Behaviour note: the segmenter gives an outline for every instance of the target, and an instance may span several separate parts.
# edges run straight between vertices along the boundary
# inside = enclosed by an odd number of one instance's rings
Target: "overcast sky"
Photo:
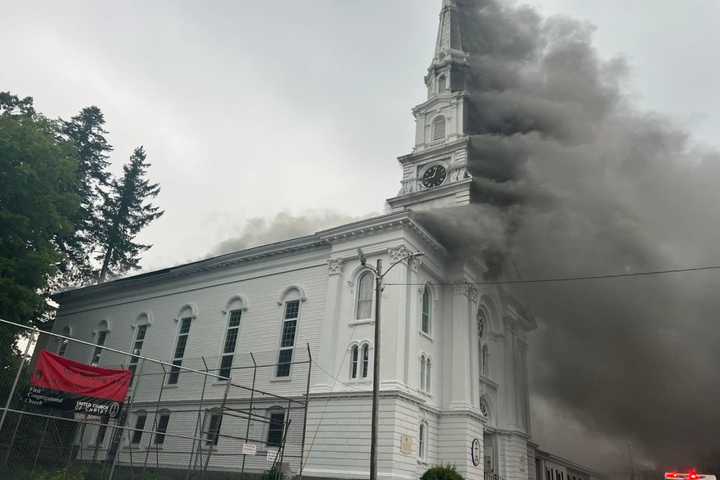
[[[395,158],[410,152],[414,128],[410,108],[425,99],[423,76],[433,54],[440,0],[298,0],[203,2],[40,2],[0,0],[2,61],[0,68],[0,89],[35,97],[37,108],[48,116],[69,118],[84,106],[97,105],[105,112],[110,141],[115,145],[114,168],[118,172],[135,145],[144,145],[152,162],[151,177],[163,186],[158,202],[167,213],[143,233],[143,240],[155,244],[142,263],[148,270],[204,257],[226,239],[241,235],[248,219],[271,218],[282,211],[301,216],[310,211],[330,210],[349,217],[383,211],[385,199],[397,193],[401,173]],[[693,133],[698,142],[720,145],[720,68],[716,46],[720,44],[720,1],[708,0],[530,0],[545,14],[563,14],[587,20],[596,26],[596,45],[605,57],[624,55],[631,69],[629,89],[641,107],[668,115]]]
[[[97,104],[105,114],[111,142],[115,145],[114,166],[118,170],[135,145],[144,144],[152,162],[151,177],[163,186],[159,202],[167,214],[144,232],[143,239],[155,244],[143,263],[148,270],[203,257],[218,243],[241,232],[247,218],[329,209],[354,216],[383,211],[384,200],[398,192],[400,173],[395,157],[410,152],[413,130],[410,108],[424,99],[423,75],[432,57],[440,0],[298,0],[203,2],[23,2],[2,0],[3,24],[0,35],[3,52],[0,89],[35,97],[38,108],[49,116],[69,117],[83,106]],[[692,129],[703,142],[715,143],[720,136],[720,96],[716,94],[720,71],[716,48],[720,41],[720,2],[713,0],[538,0],[528,2],[548,14],[569,14],[597,25],[596,42],[605,56],[624,55],[633,69],[630,87],[644,107],[669,114]]]

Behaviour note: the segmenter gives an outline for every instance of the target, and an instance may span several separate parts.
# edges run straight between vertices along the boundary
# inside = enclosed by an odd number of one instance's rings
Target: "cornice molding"
[[[407,228],[415,233],[435,251],[443,256],[447,254],[445,247],[413,219],[408,210],[362,220],[294,239],[252,248],[186,264],[159,270],[95,285],[55,293],[52,298],[59,302],[130,289],[155,285],[163,281],[174,280],[195,275],[253,263],[263,260],[326,248],[329,249],[334,242],[374,235],[381,232],[401,228]]]

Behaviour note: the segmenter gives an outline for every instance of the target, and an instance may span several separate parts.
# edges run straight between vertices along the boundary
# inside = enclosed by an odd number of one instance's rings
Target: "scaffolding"
[[[0,420],[0,472],[21,472],[31,478],[36,471],[64,472],[66,479],[78,468],[89,474],[88,478],[107,480],[156,478],[189,479],[221,478],[263,474],[268,478],[303,477],[303,471],[312,358],[309,346],[294,349],[291,360],[281,361],[277,351],[252,352],[233,354],[232,361],[218,357],[183,358],[181,362],[168,362],[59,334],[36,329],[0,319],[0,325],[24,331],[28,342],[15,373],[13,386],[5,399]],[[52,351],[61,350],[70,359],[94,357],[85,352],[101,352],[101,367],[129,369],[133,372],[131,387],[121,411],[114,420],[75,413],[67,414],[30,405],[23,400],[32,359],[29,355],[32,343]],[[19,474],[8,478],[22,478]]]

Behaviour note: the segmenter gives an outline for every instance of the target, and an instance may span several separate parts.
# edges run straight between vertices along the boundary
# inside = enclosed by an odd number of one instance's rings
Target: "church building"
[[[501,286],[483,284],[483,268],[458,256],[417,219],[415,213],[467,205],[474,201],[473,177],[467,166],[470,146],[465,80],[469,69],[458,11],[453,0],[443,0],[435,53],[425,79],[427,99],[412,110],[417,124],[414,151],[399,158],[402,174],[400,191],[387,201],[386,214],[296,238],[57,294],[55,299],[60,305],[53,332],[170,362],[210,359],[210,367],[233,377],[233,357],[248,352],[268,352],[278,366],[258,380],[263,390],[301,399],[309,392],[302,466],[304,478],[368,479],[369,464],[375,316],[374,273],[370,267],[380,258],[385,266],[400,262],[384,277],[381,301],[380,394],[378,464],[379,478],[416,480],[432,465],[453,464],[466,480],[590,480],[591,471],[538,449],[531,436],[527,352],[536,323],[532,315]],[[163,424],[169,433],[180,424],[180,410],[198,408],[200,385],[172,372],[164,380],[166,385],[160,411],[152,403],[153,395],[136,399],[128,418],[128,425]],[[80,344],[50,343],[47,348],[84,364],[117,365],[117,357]],[[224,438],[214,439],[215,455],[209,470],[238,471],[249,455],[224,446]],[[171,455],[173,438],[166,438],[163,453],[151,461],[167,469],[182,468],[189,462],[183,455]],[[274,422],[257,432],[258,456],[283,433]],[[307,348],[313,361],[309,381],[288,365]],[[216,426],[219,433],[246,432],[241,419],[229,419]],[[285,418],[284,405],[266,404],[267,418]],[[205,399],[220,399],[226,390],[213,383],[203,393]],[[286,470],[297,474],[301,464],[297,458],[287,460]],[[82,442],[107,442],[89,431]],[[245,470],[262,472],[262,462],[249,462]]]

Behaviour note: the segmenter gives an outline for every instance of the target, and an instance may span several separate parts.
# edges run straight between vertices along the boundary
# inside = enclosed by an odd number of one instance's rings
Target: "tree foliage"
[[[83,109],[68,121],[50,119],[37,112],[32,97],[21,98],[8,92],[0,92],[0,318],[27,325],[44,318],[49,290],[69,286],[79,286],[97,280],[102,260],[106,272],[120,274],[138,266],[141,253],[151,247],[134,242],[134,237],[147,225],[164,213],[145,200],[158,194],[159,186],[146,180],[148,164],[142,147],[135,150],[120,179],[113,180],[109,172],[109,154],[113,149],[105,137],[104,117],[99,108],[92,106]],[[19,357],[15,347],[18,331],[0,326],[0,383],[5,383],[5,368],[15,363]]]
[[[77,152],[59,134],[57,123],[36,113],[29,97],[21,100],[4,92],[0,98],[0,317],[17,322],[25,322],[44,309],[44,299],[39,293],[45,289],[48,277],[54,273],[62,257],[57,245],[60,238],[70,236],[74,228],[72,219],[76,217],[79,207],[79,197],[76,189],[78,162]]]
[[[463,480],[463,477],[456,471],[455,467],[451,465],[445,466],[434,466],[430,468],[422,475],[421,480]]]

